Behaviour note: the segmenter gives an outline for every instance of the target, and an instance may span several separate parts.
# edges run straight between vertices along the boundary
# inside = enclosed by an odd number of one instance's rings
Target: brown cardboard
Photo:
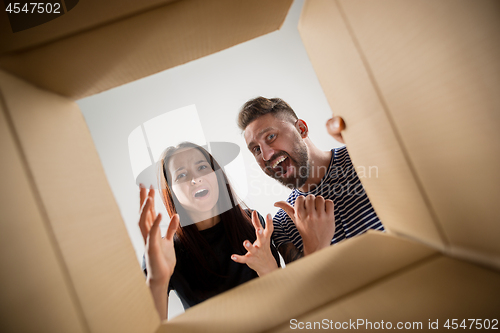
[[[232,1],[187,1],[142,12],[32,48],[5,55],[2,59],[16,66],[17,75],[26,77],[31,83],[0,70],[2,158],[2,178],[7,186],[2,203],[2,262],[9,277],[2,273],[1,331],[73,332],[154,332],[160,324],[151,296],[108,184],[84,119],[75,103],[60,93],[76,98],[114,87],[217,51],[279,28],[292,1],[247,1],[236,4]],[[33,46],[39,42],[33,32]],[[38,88],[34,85],[49,87],[52,91]]]
[[[13,34],[9,25],[7,16],[5,11],[0,11],[0,41],[0,54],[36,47],[75,34],[117,21],[140,12],[151,10],[177,0],[144,0],[140,1],[128,0],[109,0],[105,1],[95,0],[86,0],[84,1],[78,1],[77,5],[72,9],[56,19],[43,24],[33,29],[29,29]]]
[[[352,37],[336,2],[319,0],[305,2],[299,25],[299,30],[305,46],[319,80],[334,114],[342,116],[348,126],[343,133],[352,160],[356,167],[364,166],[367,170],[370,166],[376,166],[379,172],[378,177],[360,178],[380,219],[389,231],[407,235],[441,249],[445,248],[446,240],[441,233],[427,201],[423,195],[422,188],[416,176],[409,153],[401,146],[399,135],[394,129],[391,119],[367,69],[356,44]]]
[[[308,1],[304,8],[300,29],[306,48],[334,112],[346,118],[347,128],[344,135],[355,165],[379,165],[379,179],[361,179],[380,217],[389,230],[414,238],[457,255],[500,268],[500,244],[495,240],[500,232],[499,217],[500,179],[496,166],[500,164],[500,113],[500,100],[496,91],[500,90],[500,55],[498,2],[490,1],[469,2],[437,1],[387,1],[378,2],[362,1]]]
[[[202,303],[161,326],[83,118],[72,99],[94,94],[228,47],[279,28],[291,1],[182,0],[151,10],[111,16],[85,27],[76,25],[72,34],[51,35],[49,44],[37,38],[35,33],[14,48],[29,48],[2,55],[0,66],[17,77],[0,71],[1,114],[2,179],[6,189],[0,202],[2,215],[0,263],[8,269],[1,279],[1,331],[92,332],[243,332],[288,330],[289,319],[315,320],[319,319],[422,320],[463,316],[481,318],[495,315],[500,297],[499,272],[445,256],[439,250],[498,268],[498,185],[498,112],[499,68],[498,3],[493,1],[462,2],[450,1],[331,1],[315,0],[306,2],[300,26],[302,37],[332,109],[345,118],[348,127],[344,134],[355,166],[379,166],[379,178],[362,178],[365,188],[390,234],[369,233],[336,245]]]
[[[498,310],[500,306],[500,275],[496,272],[472,264],[438,255],[429,260],[412,266],[380,281],[376,281],[371,285],[365,288],[361,288],[347,297],[334,300],[329,304],[297,318],[297,321],[308,322],[320,322],[325,318],[334,323],[355,322],[359,319],[373,323],[391,322],[392,329],[396,329],[399,322],[404,326],[408,321],[412,326],[414,322],[422,323],[420,331],[447,331],[444,325],[448,319],[451,326],[454,318],[459,326],[465,318],[467,330],[472,323],[469,319],[482,319],[481,323],[488,319],[491,327],[491,319],[498,319]],[[291,323],[287,322],[268,332],[289,332]],[[429,323],[437,320],[439,329],[429,330]],[[361,326],[357,329],[362,331],[369,330],[370,326]],[[409,331],[417,331],[416,325]],[[476,321],[472,327],[475,328]]]
[[[313,254],[305,260],[301,259],[288,265],[285,270],[278,270],[266,276],[256,279],[216,297],[210,299],[188,310],[184,314],[169,321],[160,328],[159,332],[185,331],[192,332],[265,332],[302,314],[312,312],[335,299],[342,299],[359,289],[370,285],[376,281],[382,280],[408,267],[438,255],[436,251],[426,246],[378,232],[370,232]]]
[[[5,100],[6,111],[12,122],[12,130],[19,142],[19,153],[24,156],[26,169],[45,215],[48,231],[52,236],[52,246],[60,252],[58,264],[65,270],[76,297],[75,303],[82,309],[88,331],[97,332],[109,332],[116,329],[122,332],[152,331],[160,324],[150,295],[120,214],[108,185],[96,151],[82,115],[76,103],[60,96],[38,89],[5,73],[0,73],[0,88]],[[33,258],[43,263],[45,259],[34,254]],[[9,242],[21,242],[12,236]]]
[[[144,12],[79,33],[36,48],[7,54],[0,57],[0,67],[40,87],[74,99],[82,98],[144,77],[213,53],[273,31],[279,28],[284,20],[292,0],[258,0],[244,1],[222,0],[184,0],[171,3],[153,10]]]
[[[358,41],[360,50],[393,122],[393,129],[399,133],[401,145],[408,155],[429,206],[451,246],[452,253],[500,267],[499,219],[500,177],[498,170],[500,163],[500,94],[500,5],[498,1],[483,0],[474,2],[436,1],[344,1],[338,1],[352,29],[352,36]]]
[[[62,260],[61,250],[55,242],[48,218],[33,180],[23,152],[19,147],[18,139],[5,105],[4,93],[2,90],[0,105],[0,143],[2,155],[1,170],[1,182],[4,189],[1,194],[0,209],[2,214],[0,226],[0,243],[2,247],[0,254],[0,264],[2,271],[0,278],[0,331],[5,332],[87,332],[88,327],[75,294],[73,283]]]

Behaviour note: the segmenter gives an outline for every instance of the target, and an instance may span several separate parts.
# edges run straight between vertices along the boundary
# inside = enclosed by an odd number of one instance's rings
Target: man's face
[[[260,167],[266,174],[282,183],[283,185],[296,188],[301,187],[306,181],[309,175],[308,151],[306,145],[295,124],[270,114],[267,114],[258,118],[252,122],[246,127],[244,135],[248,148],[255,158]]]

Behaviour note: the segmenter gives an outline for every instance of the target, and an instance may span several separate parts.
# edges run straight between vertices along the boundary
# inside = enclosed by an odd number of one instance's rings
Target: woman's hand
[[[156,308],[162,320],[167,319],[168,309],[168,285],[176,264],[176,259],[173,238],[179,225],[179,216],[176,214],[171,220],[167,230],[166,237],[162,239],[159,225],[162,217],[159,213],[149,227],[148,221],[149,214],[153,211],[151,207],[155,204],[153,198],[149,196],[143,200],[145,200],[141,213],[140,223],[141,231],[146,230],[146,238],[145,255],[147,271],[147,277],[146,284],[150,287]],[[154,197],[154,190],[151,190],[152,193]]]
[[[173,238],[179,224],[179,216],[176,214],[170,221],[165,238],[162,238],[159,226],[162,217],[159,213],[147,234],[146,241],[145,253],[147,272],[148,272],[147,281],[148,285],[161,286],[167,285],[173,273],[176,263],[176,259]],[[148,197],[144,206],[143,212],[140,216],[142,221],[142,215],[146,214],[152,204],[152,200]]]
[[[232,254],[231,259],[239,263],[246,264],[260,276],[262,276],[278,268],[275,258],[272,254],[270,244],[273,231],[273,222],[270,214],[267,215],[266,220],[266,226],[265,230],[260,223],[257,212],[253,210],[252,215],[252,220],[256,233],[257,237],[256,241],[252,244],[246,239],[243,244],[248,252],[243,256]]]
[[[155,207],[154,202],[155,193],[154,188],[150,187],[149,194],[143,184],[140,184],[140,212],[141,216],[140,218],[139,225],[144,242],[146,245],[147,236],[151,228],[156,217]],[[148,207],[148,209],[145,209],[146,199],[152,203]]]

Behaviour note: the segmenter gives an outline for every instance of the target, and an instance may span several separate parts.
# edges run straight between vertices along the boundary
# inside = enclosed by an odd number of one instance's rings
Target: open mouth
[[[279,157],[275,160],[271,166],[271,167],[274,172],[276,177],[284,177],[288,172],[288,171],[290,164],[290,160],[288,156],[282,156]]]
[[[205,189],[201,189],[196,192],[195,191],[194,197],[197,198],[205,197],[208,193],[209,191]]]

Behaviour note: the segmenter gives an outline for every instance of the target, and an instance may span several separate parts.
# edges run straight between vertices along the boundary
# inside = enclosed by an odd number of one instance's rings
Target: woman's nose
[[[191,182],[193,186],[194,185],[198,182],[202,183],[201,182],[201,178],[197,179],[193,178],[192,178]]]

